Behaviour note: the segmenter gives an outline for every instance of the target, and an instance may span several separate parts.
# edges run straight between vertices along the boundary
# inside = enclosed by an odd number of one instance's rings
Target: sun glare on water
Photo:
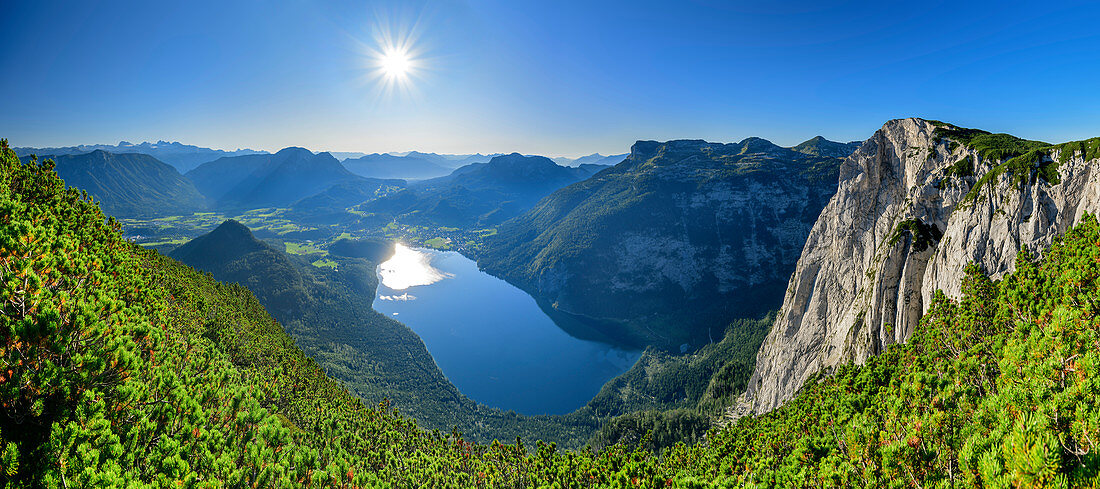
[[[382,284],[392,290],[398,291],[417,286],[429,285],[452,276],[431,266],[429,255],[408,247],[398,242],[395,246],[394,255],[388,260],[379,265]]]

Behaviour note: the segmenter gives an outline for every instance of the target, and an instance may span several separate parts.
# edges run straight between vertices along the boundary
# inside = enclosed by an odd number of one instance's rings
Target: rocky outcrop
[[[811,375],[847,362],[861,363],[893,344],[908,340],[937,289],[958,297],[965,266],[973,261],[995,279],[1011,271],[1020,248],[1041,251],[1089,212],[1100,211],[1100,160],[1090,144],[1050,146],[1005,135],[989,135],[984,146],[968,141],[975,132],[919,118],[889,121],[841,165],[838,190],[815,223],[788,286],[784,302],[773,328],[758,353],[756,370],[739,405],[731,409],[731,416],[769,411],[791,398]]]

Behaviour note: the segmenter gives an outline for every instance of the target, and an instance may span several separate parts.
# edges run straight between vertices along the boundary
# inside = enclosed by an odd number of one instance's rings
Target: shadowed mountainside
[[[86,191],[98,202],[105,213],[120,218],[186,214],[204,209],[207,201],[189,180],[180,175],[174,168],[148,155],[136,153],[115,154],[102,150],[95,150],[87,153],[43,156],[39,159],[52,159],[55,163],[55,170],[67,185]]]
[[[664,142],[638,141],[625,161],[586,180],[558,190],[524,214],[501,225],[498,234],[488,238],[478,265],[533,294],[547,309],[578,317],[614,341],[635,346],[653,344],[672,349],[686,342],[692,349],[720,336],[731,319],[756,317],[779,306],[782,292],[816,216],[835,191],[839,158],[814,156],[775,145],[763,139],[750,138],[739,143],[725,144],[688,140]]]

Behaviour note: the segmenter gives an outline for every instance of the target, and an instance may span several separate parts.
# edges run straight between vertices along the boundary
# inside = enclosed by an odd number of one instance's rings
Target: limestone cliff
[[[841,164],[838,190],[813,226],[790,282],[778,318],[758,354],[756,370],[741,403],[731,409],[731,416],[769,411],[793,396],[811,375],[846,362],[862,363],[891,344],[908,340],[937,288],[958,297],[964,266],[973,261],[994,278],[1010,272],[1021,247],[1040,252],[1088,212],[1100,211],[1100,139],[1055,146],[918,119],[900,119],[888,122]]]

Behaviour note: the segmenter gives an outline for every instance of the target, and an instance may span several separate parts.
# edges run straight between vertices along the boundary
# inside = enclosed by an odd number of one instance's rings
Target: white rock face
[[[937,288],[957,298],[966,264],[974,262],[995,279],[1011,271],[1018,251],[1023,247],[1040,253],[1084,215],[1100,211],[1100,160],[1085,161],[1079,152],[1057,168],[1062,181],[1052,185],[1040,179],[1021,188],[1006,173],[994,178],[971,200],[964,199],[978,178],[992,168],[990,162],[981,161],[975,151],[959,146],[951,152],[949,140],[934,142],[935,124],[917,118],[889,121],[842,164],[838,191],[815,222],[791,280],[777,320],[758,353],[756,370],[739,405],[730,409],[730,417],[770,411],[792,397],[811,374],[848,362],[862,363],[894,343],[908,341]],[[973,177],[945,177],[944,169],[969,155],[978,162]],[[906,221],[922,223],[927,230],[923,250],[917,232],[897,233],[898,225]]]

